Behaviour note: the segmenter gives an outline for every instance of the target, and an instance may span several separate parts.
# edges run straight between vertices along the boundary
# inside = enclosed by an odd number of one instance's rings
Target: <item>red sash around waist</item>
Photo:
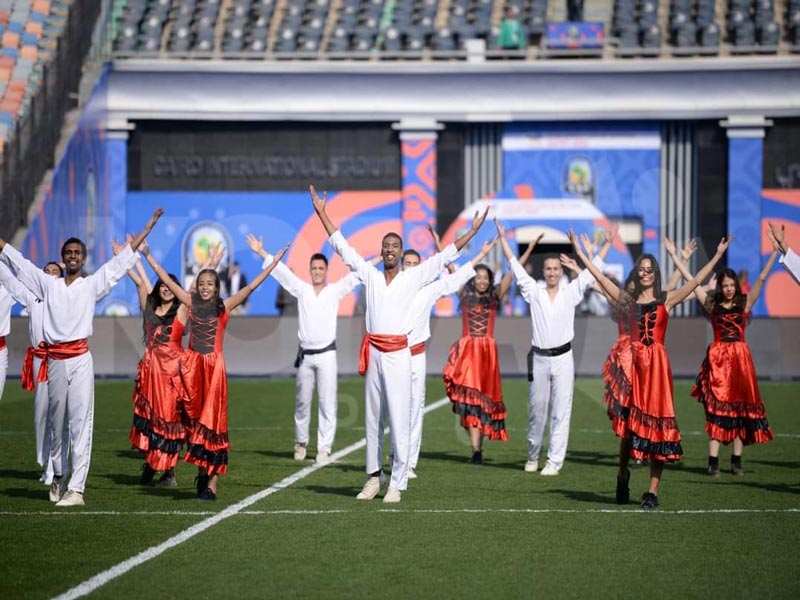
[[[410,347],[410,351],[412,356],[415,356],[424,353],[426,348],[425,343],[426,342],[421,342],[419,343],[414,345]]]
[[[367,371],[369,360],[369,346],[371,345],[381,352],[393,352],[404,349],[408,346],[407,336],[403,335],[383,334],[365,334],[360,347],[359,366],[359,374],[363,376]]]
[[[32,346],[27,349],[23,362],[21,374],[21,382],[22,388],[28,391],[34,391],[36,383],[34,382],[33,371],[34,358],[46,359],[47,353],[45,348],[33,348]]]
[[[49,344],[41,342],[38,348],[44,352],[43,359],[38,372],[37,382],[42,382],[47,381],[48,375],[48,359],[52,358],[56,360],[64,360],[85,354],[89,351],[87,339],[81,339],[68,342]]]
[[[0,350],[1,350],[6,347],[6,345],[5,336],[0,336]]]

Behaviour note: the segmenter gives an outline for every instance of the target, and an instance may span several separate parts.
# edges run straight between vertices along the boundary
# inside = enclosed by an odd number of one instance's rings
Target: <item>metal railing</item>
[[[74,0],[51,60],[43,65],[41,81],[26,110],[21,113],[5,146],[0,165],[0,236],[9,240],[18,228],[27,225],[28,210],[47,171],[53,167],[55,150],[60,138],[65,115],[69,109],[76,106],[78,86],[81,79],[84,60],[92,44],[92,30],[99,14],[102,0]]]

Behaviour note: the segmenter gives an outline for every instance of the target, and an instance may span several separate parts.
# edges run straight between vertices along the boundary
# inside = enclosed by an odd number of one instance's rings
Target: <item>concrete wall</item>
[[[277,318],[235,317],[230,320],[225,341],[226,361],[230,375],[265,376],[288,376],[294,374],[293,363],[297,350],[296,319],[288,317]],[[800,378],[800,319],[761,319],[752,321],[746,332],[759,377],[775,379]],[[141,351],[141,318],[96,318],[90,343],[97,376],[133,376]],[[674,376],[695,378],[711,336],[711,328],[704,319],[676,318],[671,321],[666,337]],[[578,318],[576,322],[576,335],[573,343],[577,374],[581,376],[599,376],[601,366],[616,335],[616,325],[608,318]],[[530,343],[530,320],[526,318],[502,318],[497,320],[495,334],[498,346],[501,367],[504,375],[524,375],[526,356]],[[460,336],[461,322],[459,318],[432,319],[428,356],[428,371],[430,375],[440,374],[446,361],[449,345]],[[363,318],[339,319],[337,344],[340,374],[356,374],[358,349],[363,332]],[[9,376],[18,376],[28,342],[26,318],[13,318],[11,335],[7,339],[9,350]]]

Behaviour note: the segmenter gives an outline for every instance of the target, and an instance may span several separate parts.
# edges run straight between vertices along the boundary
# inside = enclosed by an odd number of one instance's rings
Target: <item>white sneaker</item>
[[[325,465],[331,462],[330,452],[326,450],[319,450],[315,458],[315,463]]]
[[[414,469],[415,468],[409,467],[408,470],[408,479],[417,479],[418,477]]]
[[[399,503],[401,500],[401,491],[397,488],[393,486],[389,486],[388,490],[383,499],[383,503]]]
[[[386,489],[388,482],[384,474],[381,472],[379,476],[372,476],[368,478],[361,492],[357,496],[357,500],[371,500],[375,498],[380,491]]]
[[[56,507],[84,506],[85,502],[82,493],[76,492],[71,490],[66,492],[66,493],[60,501],[56,503]]]
[[[551,463],[547,463],[540,473],[541,476],[557,476],[559,473],[559,469],[555,468]]]
[[[307,453],[306,446],[297,442],[294,447],[294,460],[300,461],[305,460]]]
[[[528,460],[525,465],[524,467],[524,471],[529,473],[533,473],[537,472],[538,468],[538,460]]]
[[[50,486],[49,495],[49,500],[55,503],[59,502],[64,495],[66,488],[66,477],[54,478]]]

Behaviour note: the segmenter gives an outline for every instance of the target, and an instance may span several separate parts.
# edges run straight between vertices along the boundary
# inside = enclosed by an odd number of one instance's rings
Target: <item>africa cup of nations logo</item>
[[[594,169],[592,162],[587,157],[574,157],[565,163],[562,176],[562,188],[568,193],[579,196],[593,203],[595,194]]]
[[[233,251],[228,231],[218,223],[206,222],[195,225],[187,232],[183,241],[182,260],[183,280],[185,285],[198,274],[209,256],[211,250],[221,245],[224,250],[223,257],[217,271],[222,271],[226,269]]]

